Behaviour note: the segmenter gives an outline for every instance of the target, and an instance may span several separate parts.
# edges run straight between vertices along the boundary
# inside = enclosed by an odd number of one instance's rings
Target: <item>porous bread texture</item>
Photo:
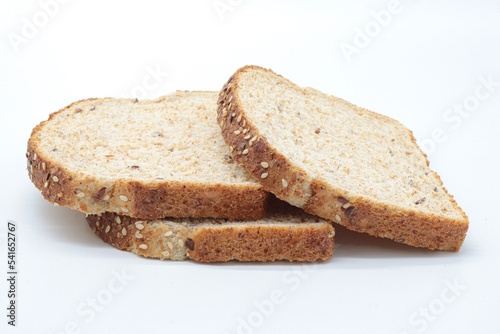
[[[395,120],[359,107],[311,88],[302,88],[269,70],[254,66],[247,66],[238,70],[222,88],[218,102],[218,122],[222,129],[224,139],[233,149],[233,157],[263,184],[266,190],[273,192],[276,196],[311,213],[337,222],[353,230],[391,239],[413,246],[435,249],[459,251],[468,229],[468,218],[444,187],[438,175],[429,168],[426,156],[418,147],[411,131]]]
[[[277,260],[306,261],[327,260],[331,258],[334,248],[334,229],[328,221],[288,207],[288,209],[271,211],[268,217],[253,221],[241,222],[203,218],[199,219],[185,218],[142,221],[137,219],[108,212],[101,215],[88,215],[87,220],[89,225],[102,240],[121,250],[126,250],[146,257],[175,260],[191,259],[201,262],[221,262],[233,260],[244,261],[273,261]]]
[[[95,214],[109,211],[145,219],[153,219],[167,217],[208,217],[238,219],[257,219],[265,214],[268,196],[262,186],[232,160],[229,149],[223,140],[215,119],[217,92],[177,92],[155,100],[117,99],[111,98],[82,100],[50,115],[49,119],[35,127],[29,140],[27,155],[29,176],[45,198],[56,205],[66,206],[86,213]]]

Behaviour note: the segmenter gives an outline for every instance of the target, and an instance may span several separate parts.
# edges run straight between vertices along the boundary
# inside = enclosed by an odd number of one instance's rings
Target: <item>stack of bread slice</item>
[[[88,222],[95,232],[105,241],[119,248],[149,257],[178,260],[189,258],[204,262],[236,260],[249,261],[269,261],[276,260],[305,261],[326,260],[332,256],[334,231],[329,221],[306,213],[273,199],[266,216],[269,195],[258,182],[234,162],[229,146],[225,144],[216,121],[217,92],[177,92],[152,101],[141,101],[126,99],[92,99],[77,102],[52,115],[34,129],[28,145],[28,167],[30,178],[47,200],[58,206],[66,206],[86,213]]]
[[[90,99],[77,102],[53,114],[34,129],[28,143],[27,155],[29,176],[45,198],[57,206],[63,205],[86,213],[89,225],[102,240],[118,248],[149,257],[177,260],[190,259],[206,262],[235,260],[246,261],[304,261],[327,260],[333,255],[334,221],[350,229],[414,246],[445,250],[459,250],[468,227],[468,219],[443,186],[439,176],[428,168],[428,162],[409,130],[398,122],[310,88],[301,88],[269,70],[254,66],[248,66],[238,70],[224,86],[221,92],[177,92],[148,102],[126,99]]]

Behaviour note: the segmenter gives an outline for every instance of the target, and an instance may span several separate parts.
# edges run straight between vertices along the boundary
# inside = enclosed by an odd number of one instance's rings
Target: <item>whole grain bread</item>
[[[185,218],[154,220],[141,220],[109,212],[98,215],[87,215],[87,221],[94,232],[104,241],[121,250],[127,250],[142,256],[161,259],[180,260],[191,259],[202,262],[218,262],[234,260],[245,261],[273,261],[277,260],[306,261],[326,260],[332,257],[334,246],[334,230],[330,222],[315,216],[309,215],[297,208],[282,204],[269,209],[268,217],[252,221],[240,222],[229,221],[225,219],[196,218]]]
[[[343,100],[310,88],[302,88],[269,70],[254,66],[247,66],[238,70],[222,88],[218,102],[218,121],[225,140],[231,147],[234,159],[261,182],[265,189],[272,192],[278,197],[308,212],[337,222],[352,230],[392,239],[413,246],[435,249],[458,251],[463,243],[468,227],[468,218],[444,187],[438,175],[430,169],[426,156],[419,148],[411,131],[397,121],[385,116],[363,109]]]
[[[29,140],[26,154],[29,177],[47,200],[58,206],[66,206],[90,214],[114,212],[144,219],[154,219],[166,217],[210,217],[248,220],[262,217],[265,213],[268,194],[259,183],[233,161],[228,147],[223,140],[216,122],[216,110],[217,92],[177,92],[154,100],[120,99],[108,98],[82,100],[50,115],[49,119],[35,127]]]

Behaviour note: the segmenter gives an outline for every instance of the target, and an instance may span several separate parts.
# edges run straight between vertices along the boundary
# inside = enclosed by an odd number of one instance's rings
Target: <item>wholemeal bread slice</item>
[[[35,127],[29,140],[27,154],[29,176],[44,197],[55,205],[66,206],[90,214],[113,212],[146,219],[154,219],[166,217],[209,217],[239,219],[257,219],[265,214],[268,195],[259,183],[234,162],[216,124],[216,110],[217,92],[177,92],[157,99],[141,101],[126,99],[103,98],[79,101],[51,115],[49,119]]]
[[[238,70],[223,87],[218,102],[218,119],[225,141],[232,147],[234,159],[278,197],[313,214],[335,221],[354,231],[365,232],[375,236],[389,238],[409,245],[434,249],[459,251],[468,228],[468,218],[443,186],[439,176],[428,167],[429,163],[425,155],[418,147],[411,131],[395,120],[356,106],[343,100],[323,93],[311,88],[302,88],[269,70],[254,66],[248,66]]]
[[[273,261],[277,260],[304,261],[327,260],[332,256],[334,245],[334,229],[328,221],[308,214],[287,204],[271,207],[267,217],[252,221],[238,222],[221,219],[199,218],[184,218],[140,221],[139,219],[108,212],[101,215],[88,215],[87,220],[91,228],[103,241],[112,245],[121,250],[126,250],[147,257],[176,260],[191,259],[202,262],[219,262],[232,260],[247,261]]]

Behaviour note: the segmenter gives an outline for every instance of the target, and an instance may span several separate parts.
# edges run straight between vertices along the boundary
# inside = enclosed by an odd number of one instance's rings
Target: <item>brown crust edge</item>
[[[265,216],[269,194],[259,185],[203,184],[168,181],[145,182],[123,179],[114,180],[91,176],[81,172],[71,170],[53,160],[38,149],[39,140],[37,135],[43,128],[56,114],[75,107],[84,102],[93,101],[97,102],[104,99],[89,99],[76,102],[50,115],[48,120],[42,122],[34,128],[30,137],[26,154],[27,162],[27,168],[30,179],[41,192],[45,199],[57,206],[66,206],[90,214],[94,214],[110,211],[144,219],[156,219],[166,217],[201,217],[224,218],[239,220],[253,220]],[[119,196],[125,196],[128,200],[122,201]],[[83,193],[83,197],[77,197],[79,193]],[[181,91],[173,94],[183,94]]]
[[[255,69],[271,73],[291,82],[270,70],[255,66],[246,66],[236,71],[222,88],[218,100],[217,121],[222,130],[223,138],[233,149],[233,159],[259,180],[266,190],[272,192],[279,198],[302,208],[307,212],[332,220],[352,230],[367,233],[374,236],[387,238],[413,246],[441,250],[458,251],[464,241],[468,227],[468,218],[449,193],[443,188],[455,207],[463,213],[464,218],[458,220],[408,209],[399,206],[382,203],[358,196],[354,197],[346,191],[332,187],[321,179],[312,179],[306,171],[296,165],[267,143],[266,139],[254,125],[247,118],[240,105],[239,97],[234,93],[238,86],[239,74]],[[345,203],[339,202],[339,197],[347,198],[354,209],[344,208]],[[379,117],[390,119],[386,116],[365,110]],[[245,123],[246,134],[238,132]],[[257,138],[250,146],[247,138]],[[416,145],[415,139],[411,131],[406,128]],[[264,168],[260,162],[266,162],[270,167]],[[432,171],[438,178],[442,182],[438,175]],[[261,177],[264,172],[266,177]]]
[[[318,260],[327,260],[331,258],[334,250],[334,229],[329,223],[302,224],[293,227],[276,225],[244,226],[244,222],[241,226],[226,226],[222,225],[215,228],[198,228],[191,237],[196,246],[189,254],[190,258],[202,262],[217,262],[234,260],[243,261],[259,261],[264,262],[268,261],[283,260],[303,262],[312,262]]]
[[[331,224],[325,222],[296,225],[292,227],[284,225],[249,224],[245,223],[207,227],[185,227],[180,223],[176,223],[183,231],[184,237],[180,238],[185,246],[181,250],[177,242],[173,242],[174,249],[184,255],[178,256],[174,260],[183,260],[187,258],[200,262],[224,262],[232,260],[243,261],[258,261],[263,262],[281,260],[304,262],[325,261],[331,258],[334,250],[334,230]],[[106,242],[121,250],[131,251],[141,256],[164,259],[168,258],[163,252],[171,249],[165,244],[164,229],[160,228],[153,229],[146,223],[140,224],[144,227],[139,230],[136,225],[137,219],[120,215],[120,225],[116,221],[117,214],[108,212],[101,215],[87,215],[87,222],[96,235]],[[138,232],[141,238],[135,237]],[[140,245],[147,245],[142,249]],[[126,234],[122,233],[125,228]]]

